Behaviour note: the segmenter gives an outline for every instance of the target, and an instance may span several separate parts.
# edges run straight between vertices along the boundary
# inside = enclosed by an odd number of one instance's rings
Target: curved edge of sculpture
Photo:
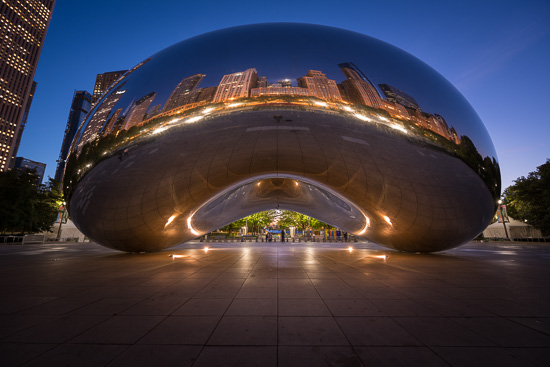
[[[387,247],[410,252],[435,252],[455,247],[477,236],[491,220],[500,192],[500,172],[492,143],[475,112],[452,86],[420,61],[391,46],[356,33],[325,27],[297,24],[270,24],[227,29],[199,36],[160,52],[135,67],[109,89],[91,112],[77,134],[66,167],[64,184],[73,221],[87,236],[106,247],[133,252],[161,250],[195,238],[257,211],[277,208],[300,212]],[[247,43],[242,36],[253,30],[256,38],[278,31],[290,50],[302,50],[309,40],[315,44],[319,31],[325,35],[324,44],[292,56],[300,62],[269,53],[276,45],[258,45],[254,52],[238,49]],[[199,60],[226,43],[231,38],[236,51],[227,53],[227,65],[178,64],[183,55],[193,55]],[[419,70],[421,77],[401,73],[398,67]],[[284,32],[303,35],[300,41],[284,36]],[[289,76],[269,86],[270,79]],[[358,47],[346,50],[346,42]],[[202,41],[210,47],[199,47]],[[239,95],[235,89],[246,90]]]

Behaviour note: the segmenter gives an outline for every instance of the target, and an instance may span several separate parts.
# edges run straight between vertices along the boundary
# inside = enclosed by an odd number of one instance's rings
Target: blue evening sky
[[[546,0],[511,1],[507,0],[417,1],[403,0],[371,1],[279,0],[275,1],[167,0],[58,0],[35,77],[38,85],[18,155],[47,164],[46,175],[53,177],[74,90],[88,90],[91,94],[97,73],[127,69],[164,48],[182,40],[205,32],[232,26],[264,22],[304,22],[344,28],[378,38],[411,53],[437,70],[459,89],[478,113],[491,135],[501,165],[503,188],[511,185],[512,181],[533,171],[550,157],[550,91],[550,2]]]

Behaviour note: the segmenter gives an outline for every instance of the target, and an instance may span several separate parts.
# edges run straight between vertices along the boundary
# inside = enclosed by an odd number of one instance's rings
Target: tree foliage
[[[509,187],[503,192],[504,204],[506,204],[508,215],[514,218],[522,221],[527,220],[527,222],[540,230],[546,236],[550,235],[550,159],[547,159],[545,163],[537,168],[536,172],[530,172],[527,177],[521,177],[515,180],[513,185]]]
[[[33,233],[45,231],[49,231],[56,219],[59,206],[62,202],[62,196],[57,189],[57,184],[53,179],[49,179],[48,185],[37,185],[37,176],[31,171],[23,171],[13,170],[0,173],[0,232],[4,233]]]

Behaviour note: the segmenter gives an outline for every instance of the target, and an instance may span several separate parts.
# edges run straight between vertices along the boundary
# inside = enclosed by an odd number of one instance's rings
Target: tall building
[[[25,127],[27,123],[29,113],[33,98],[36,90],[37,84],[35,81],[33,81],[25,107],[19,130],[17,136],[14,146],[13,151],[12,158],[16,156],[18,152],[22,137]]]
[[[176,87],[171,94],[164,106],[164,112],[169,110],[189,103],[193,103],[197,93],[193,93],[193,92],[205,76],[204,74],[197,74],[184,78]]]
[[[387,84],[379,84],[380,88],[388,100],[402,105],[403,106],[417,110],[421,110],[420,106],[414,98],[401,90],[397,88]]]
[[[3,0],[0,4],[0,137],[0,171],[7,170],[13,157],[21,122],[30,92],[34,76],[55,3],[55,0],[11,1]]]
[[[85,118],[90,109],[92,101],[92,97],[90,93],[86,91],[75,91],[73,97],[70,111],[66,126],[65,133],[58,160],[58,163],[55,175],[55,180],[62,182],[66,161],[72,141],[76,133],[78,128]]]
[[[309,92],[309,95],[317,97],[321,99],[328,100],[342,100],[340,92],[337,85],[335,81],[327,78],[325,74],[320,71],[313,70],[309,70],[307,75],[303,77],[297,79],[299,86],[303,88],[307,88]]]
[[[13,170],[30,171],[34,171],[37,177],[37,185],[41,185],[42,183],[46,167],[46,164],[44,163],[34,161],[21,157],[16,157],[14,160],[14,165]]]
[[[107,73],[97,74],[93,92],[92,100],[92,104],[95,104],[97,101],[106,90],[125,73],[128,71],[126,70],[120,70],[122,71],[105,72]]]
[[[248,97],[250,89],[255,88],[258,83],[258,76],[255,68],[250,68],[244,71],[226,75],[224,75],[218,86],[214,99],[214,103],[232,100],[238,98]]]
[[[156,96],[156,92],[152,92],[137,100],[132,106],[126,116],[125,121],[124,130],[128,130],[128,129],[141,123],[144,119],[146,115],[148,110]]]
[[[376,108],[381,108],[381,99],[373,83],[352,63],[343,63],[338,65],[346,78],[340,85],[340,89],[342,90],[346,100],[352,103],[364,104]]]

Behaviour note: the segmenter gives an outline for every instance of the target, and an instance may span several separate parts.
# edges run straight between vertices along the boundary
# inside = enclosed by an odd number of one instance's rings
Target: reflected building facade
[[[403,51],[366,36],[330,27],[284,23],[236,27],[191,38],[154,55],[125,74],[101,97],[74,137],[63,186],[73,220],[86,235],[103,245],[125,251],[155,251],[185,242],[247,215],[276,207],[300,212],[382,245],[405,251],[424,252],[439,251],[465,243],[481,232],[492,218],[500,189],[499,166],[491,140],[480,119],[462,96],[428,66]],[[215,59],[213,52],[230,42],[236,48],[215,65],[203,61]],[[297,50],[292,56],[273,54],[272,49]],[[309,45],[308,52],[301,52],[304,41]],[[250,41],[259,46],[250,50]]]
[[[107,89],[127,72],[127,70],[122,70],[120,71],[115,71],[102,73],[96,75],[96,79],[93,90],[92,104],[95,104],[99,99],[107,90]]]
[[[62,182],[66,160],[70,150],[71,144],[79,126],[84,120],[90,109],[92,101],[92,97],[90,93],[86,91],[75,91],[73,95],[69,116],[67,122],[63,140],[57,164],[56,172],[54,177],[56,181]]]

